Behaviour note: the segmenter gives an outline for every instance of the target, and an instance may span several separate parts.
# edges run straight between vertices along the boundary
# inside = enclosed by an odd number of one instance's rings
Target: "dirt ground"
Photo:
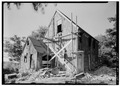
[[[68,75],[67,75],[65,71],[58,71],[58,73],[57,74],[53,74],[50,72],[49,71],[45,72],[44,71],[43,69],[41,72],[41,70],[37,72],[27,73],[29,74],[23,75],[23,76],[16,79],[15,80],[16,85],[18,83],[37,83],[42,84],[40,83],[48,84],[46,83],[53,84],[100,84],[107,85],[105,84],[114,85],[116,84],[116,71],[112,69],[105,66],[104,66],[102,67],[101,67],[95,71],[87,73],[84,73],[79,76],[75,77]],[[10,81],[9,82],[10,84]]]

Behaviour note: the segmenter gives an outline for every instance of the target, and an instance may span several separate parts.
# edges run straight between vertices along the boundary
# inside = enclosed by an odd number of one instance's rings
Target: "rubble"
[[[19,81],[23,81],[27,80],[27,82],[29,82],[36,81],[37,79],[37,81],[45,78],[55,77],[59,77],[64,76],[66,75],[62,73],[59,73],[59,69],[57,68],[52,68],[54,69],[48,68],[44,68],[37,71],[38,72],[33,72],[29,74],[28,75],[23,77],[23,74],[22,77],[19,78],[19,80],[17,80],[17,83],[19,83]]]
[[[17,80],[15,83],[62,83],[77,84],[75,83],[80,84],[97,84],[95,83],[100,84],[116,84],[116,77],[112,75],[111,77],[110,72],[110,70],[113,74],[115,72],[113,71],[109,68],[105,67],[102,67],[100,68],[93,73],[82,73],[72,76],[68,75],[66,71],[60,71],[59,68],[45,68],[41,69],[36,72],[30,72],[30,74],[26,74],[26,76],[22,76],[18,79]],[[23,75],[25,75],[24,73]],[[109,74],[106,74],[107,73]]]

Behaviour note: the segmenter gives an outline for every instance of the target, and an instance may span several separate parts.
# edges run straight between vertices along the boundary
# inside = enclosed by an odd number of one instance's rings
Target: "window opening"
[[[57,21],[57,33],[63,32],[62,31],[62,19],[61,19]]]
[[[28,53],[26,53],[26,55],[24,57],[24,61],[26,64],[27,60],[27,57]]]
[[[62,24],[61,24],[57,26],[57,33],[63,32],[62,31]]]

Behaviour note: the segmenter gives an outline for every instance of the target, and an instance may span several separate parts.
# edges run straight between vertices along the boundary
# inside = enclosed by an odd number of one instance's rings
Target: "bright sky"
[[[110,24],[107,18],[112,17],[114,17],[116,14],[116,3],[114,2],[111,2],[107,3],[58,3],[56,8],[52,3],[47,6],[47,8],[45,8],[45,14],[42,14],[40,11],[36,12],[33,9],[33,8],[32,4],[28,3],[25,3],[21,5],[20,9],[18,9],[13,5],[11,5],[11,10],[8,10],[6,6],[6,4],[4,4],[4,37],[9,37],[15,35],[22,36],[20,37],[24,36],[26,37],[31,34],[31,32],[37,29],[38,29],[39,26],[48,26],[50,22],[53,15],[57,9],[64,13],[66,15],[70,18],[72,11],[73,16],[73,20],[76,21],[75,19],[77,15],[77,24],[86,31],[93,36],[98,36],[96,35],[104,34],[106,29],[107,29],[113,26],[112,25],[111,22]]]

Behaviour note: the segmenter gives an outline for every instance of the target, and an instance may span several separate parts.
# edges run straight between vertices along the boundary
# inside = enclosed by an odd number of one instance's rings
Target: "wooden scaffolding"
[[[66,59],[64,57],[66,50],[65,49],[71,42],[72,44],[71,48],[72,46],[72,53],[71,51],[72,55],[73,58],[73,54],[84,53],[82,52],[73,52],[74,47],[73,44],[73,39],[74,41],[73,35],[75,35],[79,37],[81,37],[77,34],[80,32],[74,32],[73,27],[73,22],[72,24],[73,20],[72,13],[71,14],[71,34],[67,34],[63,36],[62,37],[62,33],[58,34],[58,35],[56,38],[54,34],[54,37],[52,39],[48,38],[44,37],[44,39],[48,41],[46,44],[48,46],[47,51],[47,62],[51,62],[54,58],[58,58],[57,59],[61,64],[65,65],[65,69],[66,68],[68,73],[74,74],[77,73],[77,69],[75,65]],[[59,50],[57,52],[53,47],[49,46],[49,43],[52,43],[54,45],[55,44],[59,46]],[[49,56],[48,55],[50,54],[49,49],[54,53],[54,55],[49,61],[48,58]],[[64,37],[69,36],[71,35],[72,37],[68,39],[64,39]],[[64,41],[69,41],[65,44],[63,44]],[[76,25],[77,23],[77,15],[76,17]],[[48,36],[49,38],[49,28],[48,30]],[[65,53],[60,53],[63,52]],[[76,27],[77,29],[77,26]],[[48,68],[48,65],[47,66]]]

